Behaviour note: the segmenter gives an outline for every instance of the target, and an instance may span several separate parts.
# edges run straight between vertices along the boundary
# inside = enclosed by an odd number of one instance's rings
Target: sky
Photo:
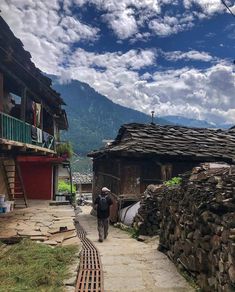
[[[66,83],[73,79],[79,80],[87,83],[96,90],[116,103],[150,114],[153,109],[156,116],[179,115],[190,118],[201,119],[213,123],[235,123],[235,66],[233,62],[235,58],[235,17],[229,13],[220,0],[63,0],[0,0],[1,15],[32,56],[32,60],[43,72],[60,76],[60,81]],[[235,12],[235,1],[225,0],[226,4]]]

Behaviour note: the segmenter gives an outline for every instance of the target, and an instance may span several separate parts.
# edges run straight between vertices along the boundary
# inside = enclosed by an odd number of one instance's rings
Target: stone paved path
[[[74,210],[70,205],[66,206],[49,206],[49,201],[41,200],[28,200],[29,206],[28,208],[16,209],[12,212],[0,214],[0,240],[6,240],[10,241],[14,238],[16,239],[20,237],[27,237],[32,240],[39,241],[52,246],[61,245],[79,244],[80,242],[75,231],[74,221],[73,220],[75,216]]]
[[[100,252],[104,274],[104,282],[105,292],[182,292],[190,292],[195,291],[178,272],[173,264],[165,255],[157,250],[157,239],[146,243],[139,242],[132,238],[125,232],[111,226],[108,239],[102,243],[98,242],[96,223],[96,218],[88,214],[92,208],[84,206],[86,207],[82,207],[83,213],[79,214],[78,219],[81,224],[87,232],[87,237],[93,242]]]

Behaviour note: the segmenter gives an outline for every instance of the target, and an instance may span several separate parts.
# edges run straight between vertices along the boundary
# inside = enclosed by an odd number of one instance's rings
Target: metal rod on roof
[[[156,112],[152,111],[151,112],[151,117],[152,115],[151,120],[151,124],[154,124],[154,113]]]

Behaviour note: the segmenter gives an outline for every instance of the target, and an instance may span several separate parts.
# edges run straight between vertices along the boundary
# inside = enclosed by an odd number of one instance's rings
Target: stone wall
[[[161,216],[160,212],[162,200],[162,197],[166,188],[164,185],[149,185],[141,198],[140,205],[140,207],[136,216],[134,220],[134,227],[139,230],[139,234],[142,235],[147,235],[151,236],[159,234],[160,230],[160,224]]]
[[[177,266],[186,270],[195,278],[199,286],[205,291],[235,291],[235,166],[231,166],[218,164],[204,164],[199,167],[194,168],[193,171],[182,176],[182,185],[168,188],[164,186],[157,188],[152,196],[156,202],[156,197],[160,198],[157,208],[158,216],[157,214],[160,236],[160,248],[167,253],[167,254]],[[148,224],[146,220],[138,225]]]

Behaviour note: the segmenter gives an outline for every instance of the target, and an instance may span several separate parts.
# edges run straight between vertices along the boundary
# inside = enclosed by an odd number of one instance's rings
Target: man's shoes
[[[103,239],[100,239],[97,241],[102,242],[103,242]]]

